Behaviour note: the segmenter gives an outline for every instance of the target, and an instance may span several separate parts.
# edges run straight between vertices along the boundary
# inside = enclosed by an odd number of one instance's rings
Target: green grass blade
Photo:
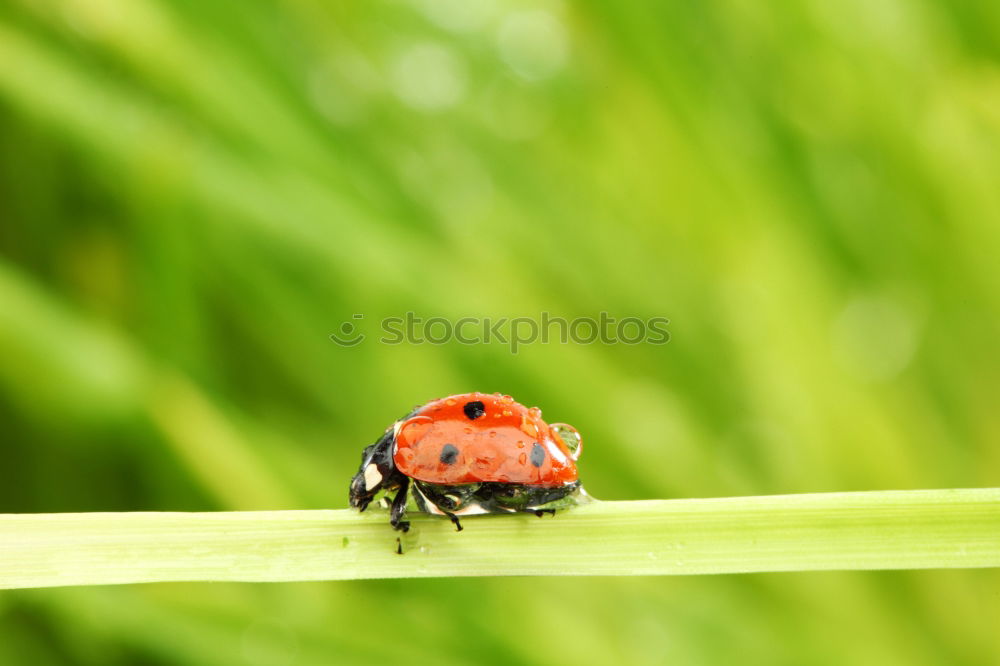
[[[403,556],[396,553],[396,537],[381,511],[362,514],[349,510],[185,513],[0,514],[0,587],[7,588],[171,581],[274,581],[508,575],[656,575],[821,570],[1000,567],[1000,489],[977,489],[865,492],[709,499],[597,502],[542,519],[527,515],[466,518],[464,532],[456,533],[447,520],[414,514],[412,531],[402,536]]]

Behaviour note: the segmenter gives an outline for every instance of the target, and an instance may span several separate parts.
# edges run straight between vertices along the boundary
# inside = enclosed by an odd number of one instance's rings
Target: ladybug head
[[[396,469],[392,458],[395,435],[394,429],[390,428],[378,441],[364,449],[361,458],[361,464],[350,485],[350,505],[363,511],[380,490],[392,488],[399,484],[396,477],[400,474]]]

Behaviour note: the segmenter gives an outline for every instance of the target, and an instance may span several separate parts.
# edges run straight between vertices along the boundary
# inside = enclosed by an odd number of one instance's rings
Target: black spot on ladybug
[[[439,458],[440,462],[449,465],[455,464],[458,454],[458,449],[450,443],[443,446]]]
[[[545,459],[545,449],[537,442],[535,442],[530,453],[530,461],[533,466],[537,467],[541,467]]]
[[[485,407],[483,401],[471,401],[466,403],[463,407],[464,414],[471,420],[477,419],[485,414]]]

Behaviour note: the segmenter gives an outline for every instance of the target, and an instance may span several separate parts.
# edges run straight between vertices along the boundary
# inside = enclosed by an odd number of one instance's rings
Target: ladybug
[[[420,406],[388,427],[382,437],[364,449],[359,470],[350,483],[350,505],[363,512],[378,492],[396,492],[391,502],[390,523],[396,530],[408,531],[410,522],[402,520],[411,488],[417,508],[427,513],[448,516],[460,532],[459,515],[530,512],[540,516],[574,504],[586,497],[579,480],[575,463],[583,449],[580,436],[571,425],[545,423],[538,407],[527,408],[505,395],[473,392],[441,398]]]

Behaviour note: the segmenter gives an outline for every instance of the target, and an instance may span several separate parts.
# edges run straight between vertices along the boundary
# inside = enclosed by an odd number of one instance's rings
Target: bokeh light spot
[[[566,63],[568,48],[568,41],[564,27],[558,18],[549,11],[537,9],[517,12],[506,18],[499,29],[498,44],[502,60],[520,77],[532,81],[548,78],[557,73]]]
[[[440,45],[431,43],[423,43],[411,47],[402,53],[396,62],[392,73],[395,92],[404,103],[413,108],[426,111],[440,110],[453,106],[463,98],[465,86],[465,74],[461,63],[452,51]]]
[[[838,363],[847,371],[862,381],[874,382],[890,380],[904,370],[913,357],[917,343],[917,328],[912,315],[898,302],[882,296],[862,296],[849,302],[834,322],[832,334],[833,353]]]

